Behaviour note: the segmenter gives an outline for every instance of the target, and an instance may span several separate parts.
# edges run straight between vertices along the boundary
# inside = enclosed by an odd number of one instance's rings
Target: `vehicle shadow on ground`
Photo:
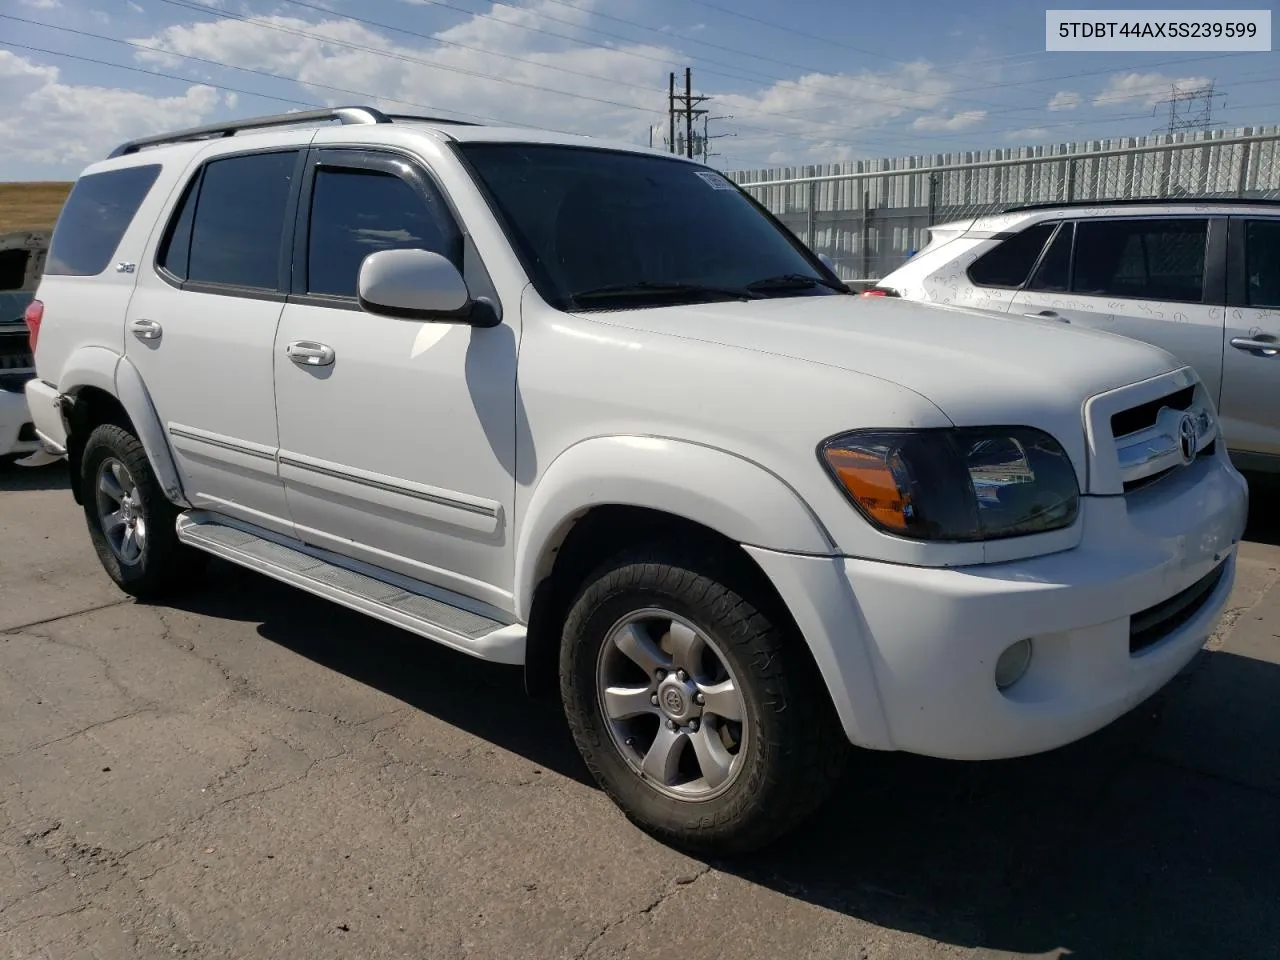
[[[1246,473],[1250,491],[1250,505],[1249,520],[1244,540],[1273,545],[1280,545],[1280,475]]]
[[[716,868],[768,889],[860,920],[982,952],[1099,958],[1280,956],[1280,874],[1273,865],[1280,843],[1280,666],[1222,652],[1205,652],[1161,693],[1106,729],[1084,741],[1036,758],[969,764],[858,750],[834,799],[781,845],[748,858],[711,862]],[[483,663],[238,568],[214,562],[208,584],[175,605],[194,612],[257,623],[261,637],[402,701],[562,776],[591,785],[556,703],[526,699],[519,670]]]
[[[2,459],[0,463],[0,491],[69,490],[68,472],[65,462],[60,461],[50,465],[35,467],[18,466],[12,459]]]

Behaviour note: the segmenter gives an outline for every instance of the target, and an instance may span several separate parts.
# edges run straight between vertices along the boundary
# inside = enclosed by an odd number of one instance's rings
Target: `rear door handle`
[[[335,359],[335,352],[330,346],[314,341],[301,340],[290,342],[286,348],[286,353],[295,363],[305,366],[327,366],[333,364]]]
[[[1057,319],[1065,323],[1070,323],[1070,320],[1062,317],[1055,311],[1051,310],[1044,310],[1036,313],[1024,313],[1025,317],[1040,319]]]
[[[139,340],[157,340],[161,338],[162,334],[162,328],[160,324],[154,321],[146,319],[135,319],[130,324],[131,331]]]
[[[1266,339],[1237,337],[1230,340],[1231,346],[1251,353],[1258,356],[1267,357],[1273,357],[1280,353],[1280,340],[1273,338]]]

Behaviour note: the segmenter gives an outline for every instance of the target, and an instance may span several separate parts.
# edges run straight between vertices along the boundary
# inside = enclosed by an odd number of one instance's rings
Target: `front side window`
[[[1072,291],[1079,294],[1181,302],[1201,302],[1203,298],[1205,257],[1208,223],[1206,219],[1081,220],[1077,226]]]
[[[298,154],[293,151],[227,157],[209,162],[203,171],[190,228],[190,247],[186,265],[186,279],[194,283],[206,283],[252,289],[277,290],[281,249],[285,228],[285,216]],[[183,210],[175,223],[175,236],[183,229]]]
[[[1258,307],[1280,307],[1280,220],[1268,219],[1246,221],[1245,234],[1246,287],[1246,305]]]
[[[84,176],[76,182],[57,221],[44,273],[48,275],[95,276],[106,268],[143,201],[161,171],[159,164],[123,168]]]
[[[1044,222],[1032,226],[1005,240],[975,261],[969,269],[968,274],[971,281],[978,286],[1004,288],[1019,288],[1023,285],[1055,227],[1054,222]]]
[[[368,255],[381,250],[407,248],[428,250],[453,259],[454,235],[447,237],[419,192],[409,182],[390,173],[369,169],[318,167],[315,174],[308,241],[307,293],[355,298],[359,266]]]
[[[559,309],[598,309],[771,296],[806,296],[848,292],[794,237],[778,226],[729,181],[707,168],[674,159],[593,148],[551,145],[471,143],[460,145],[523,264],[543,299]]]

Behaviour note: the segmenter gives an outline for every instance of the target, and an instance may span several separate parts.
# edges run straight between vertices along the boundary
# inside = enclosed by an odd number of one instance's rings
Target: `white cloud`
[[[1081,101],[1081,95],[1077,92],[1064,90],[1056,93],[1050,98],[1046,106],[1047,110],[1055,112],[1073,110],[1078,107]]]
[[[1138,73],[1124,73],[1111,76],[1105,88],[1092,99],[1093,106],[1105,107],[1138,103],[1149,107],[1168,97],[1175,85],[1182,90],[1188,90],[1208,85],[1212,81],[1206,77],[1186,77],[1176,78],[1157,73],[1142,74]]]
[[[1021,140],[1021,141],[1036,140],[1044,137],[1048,132],[1046,128],[1042,127],[1028,127],[1016,130],[1005,133],[1005,138],[1012,141]]]
[[[48,10],[55,9],[61,6],[60,0],[21,0],[23,5],[38,10]]]
[[[61,168],[64,174],[76,172],[74,168],[102,159],[112,147],[128,139],[200,123],[219,105],[219,93],[208,86],[194,85],[178,96],[158,97],[134,91],[63,83],[57,67],[37,64],[10,51],[0,50],[0,97],[9,105],[0,116],[0,160],[42,163]]]
[[[916,118],[911,125],[913,129],[923,131],[958,131],[982,122],[987,117],[987,111],[975,109],[957,112],[951,115],[923,115]]]

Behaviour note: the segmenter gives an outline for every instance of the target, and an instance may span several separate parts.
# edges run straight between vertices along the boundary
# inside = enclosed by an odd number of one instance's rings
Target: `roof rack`
[[[109,159],[136,153],[148,147],[233,136],[238,132],[305,123],[336,120],[343,124],[377,124],[393,122],[393,117],[371,107],[363,106],[347,106],[258,117],[242,120],[211,124],[126,142],[110,152]]]
[[[466,126],[482,126],[475,122],[450,118],[422,115],[398,113],[385,114],[392,121],[402,121],[432,123]]]
[[[1009,206],[1004,208],[999,212],[1004,213],[1063,208],[1135,206],[1179,204],[1198,205],[1246,206],[1257,205],[1280,206],[1280,199],[1237,197],[1188,197],[1177,197],[1089,200],[1061,201]]]

